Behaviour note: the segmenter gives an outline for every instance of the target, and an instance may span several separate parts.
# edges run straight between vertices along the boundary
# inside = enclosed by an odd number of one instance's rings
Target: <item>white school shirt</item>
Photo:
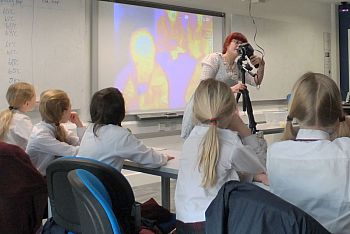
[[[332,233],[339,233],[350,234],[350,138],[345,137],[336,139],[332,141],[329,140],[329,134],[321,130],[300,129],[298,133],[295,141],[291,140],[274,143],[268,148],[267,161],[268,174],[270,185],[270,191],[300,208],[312,216],[317,220],[327,229]]]
[[[78,154],[80,156],[90,158],[101,161],[114,167],[118,170],[121,171],[125,159],[127,159],[142,164],[147,167],[156,168],[166,164],[168,160],[166,156],[155,151],[151,148],[146,147],[145,145],[126,129],[116,125],[111,124],[102,126],[97,130],[97,138],[93,132],[93,128],[94,124],[90,124],[86,130],[81,142]]]
[[[202,64],[201,80],[204,80],[212,78],[224,82],[231,87],[237,84],[240,80],[239,70],[236,61],[233,65],[233,67],[230,71],[224,61],[222,53],[212,53],[207,56],[203,59]],[[193,94],[186,106],[183,117],[182,126],[181,137],[185,139],[187,138],[196,123],[194,123],[193,118]],[[245,73],[246,83],[251,85],[256,86],[254,78],[249,73]]]
[[[31,121],[29,117],[22,112],[18,110],[13,110],[13,117],[10,123],[9,129],[4,136],[3,141],[9,144],[13,144],[18,146],[25,150],[26,148],[29,137],[33,128],[32,122]]]
[[[33,164],[39,171],[42,175],[46,176],[46,169],[49,163],[54,160],[55,156],[75,156],[78,152],[80,140],[85,131],[85,127],[77,128],[77,134],[71,131],[67,131],[67,139],[69,143],[58,141],[55,136],[56,128],[55,124],[50,124],[42,121],[35,125],[34,124],[33,130],[30,136],[26,150]]]
[[[226,129],[218,129],[220,149],[220,154],[216,169],[217,181],[213,187],[206,189],[201,186],[202,176],[198,169],[200,146],[202,140],[209,128],[208,126],[195,126],[184,143],[181,155],[179,159],[180,164],[175,193],[176,218],[183,222],[188,223],[205,221],[205,211],[224,183],[231,180],[239,180],[238,172],[253,174],[261,173],[265,171],[264,160],[265,162],[266,153],[261,147],[255,135],[251,135],[247,137],[243,138],[243,143],[237,132]]]

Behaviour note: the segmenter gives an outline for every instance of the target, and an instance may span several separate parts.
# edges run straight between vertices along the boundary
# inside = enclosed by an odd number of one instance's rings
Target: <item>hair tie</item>
[[[290,122],[294,121],[293,120],[293,118],[288,115],[287,117],[287,121]]]
[[[15,110],[18,109],[12,106],[9,106],[9,110]]]
[[[213,118],[209,119],[209,121],[211,125],[215,125],[216,127],[218,119],[219,118]]]
[[[59,121],[58,123],[55,123],[55,126],[59,127],[60,125]]]
[[[339,118],[339,122],[344,122],[345,120],[345,116],[344,115],[340,117]]]

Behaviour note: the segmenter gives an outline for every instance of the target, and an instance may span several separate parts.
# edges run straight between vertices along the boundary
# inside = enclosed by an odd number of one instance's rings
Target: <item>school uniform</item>
[[[201,151],[201,141],[209,129],[208,125],[200,126],[196,125],[184,143],[182,152],[179,160],[180,164],[175,194],[176,218],[185,223],[192,223],[205,221],[205,212],[210,203],[214,199],[222,185],[229,180],[240,180],[238,172],[253,174],[261,173],[265,171],[264,161],[266,154],[255,135],[252,135],[241,139],[237,133],[228,129],[223,129],[217,128],[218,132],[220,148],[220,153],[216,169],[217,182],[213,187],[205,188],[201,186],[203,174],[198,170],[199,155]]]
[[[151,148],[146,147],[145,145],[126,129],[113,124],[105,125],[98,129],[97,136],[94,135],[93,130],[94,124],[90,124],[87,128],[81,142],[78,154],[80,156],[94,159],[110,165],[121,171],[125,159],[127,159],[142,164],[147,167],[154,168],[167,164],[167,157],[155,151]]]
[[[18,146],[25,150],[27,145],[28,140],[32,130],[33,126],[30,118],[22,112],[18,110],[13,110],[13,115],[12,119],[10,123],[9,129],[4,136],[3,141],[9,144],[13,144]]]
[[[55,156],[73,156],[77,154],[79,147],[80,140],[84,134],[85,128],[77,128],[77,134],[71,131],[67,131],[67,142],[62,142],[56,139],[56,125],[52,124],[42,121],[35,125],[34,124],[33,130],[30,136],[26,150],[34,166],[39,170],[42,175],[46,175],[46,169],[49,163],[54,160]]]
[[[306,129],[300,129],[298,133],[295,141],[291,140],[274,143],[269,147],[267,157],[267,166],[270,185],[270,190],[277,195],[302,209],[313,217],[332,233],[350,233],[350,138],[344,137],[330,141],[329,134],[325,131]]]

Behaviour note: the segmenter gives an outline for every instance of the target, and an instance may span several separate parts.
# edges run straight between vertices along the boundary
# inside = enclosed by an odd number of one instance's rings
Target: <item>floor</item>
[[[156,203],[161,204],[161,186],[160,181],[159,183],[155,183],[139,186],[133,187],[133,189],[135,196],[136,201],[142,203],[146,201],[151,198],[153,198],[158,202]],[[175,213],[174,192],[175,192],[176,180],[171,180],[170,185],[170,196],[171,200],[170,205],[170,211],[174,213]]]

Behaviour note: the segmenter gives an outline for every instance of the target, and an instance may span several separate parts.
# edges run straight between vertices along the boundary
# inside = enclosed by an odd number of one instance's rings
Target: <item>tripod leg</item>
[[[236,103],[238,103],[241,95],[240,91],[238,94],[237,92],[236,99]]]
[[[249,95],[248,89],[247,91],[246,89],[244,93],[243,91],[243,99],[245,103],[247,111],[249,122],[249,127],[251,130],[254,135],[257,132],[256,127],[257,123],[255,121],[252,107],[251,102]]]

